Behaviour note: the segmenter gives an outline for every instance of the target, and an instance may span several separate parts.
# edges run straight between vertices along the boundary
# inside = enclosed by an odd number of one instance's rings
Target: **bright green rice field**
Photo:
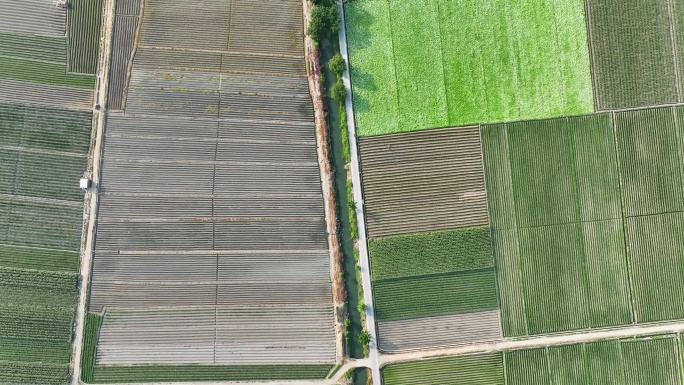
[[[572,115],[593,112],[593,99],[583,0],[525,0],[513,2],[501,0],[365,0],[347,3],[345,7],[354,103],[358,134],[364,136],[448,126]]]

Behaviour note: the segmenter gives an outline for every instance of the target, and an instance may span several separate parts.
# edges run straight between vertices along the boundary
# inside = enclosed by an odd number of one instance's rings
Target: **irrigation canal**
[[[358,337],[363,329],[361,315],[358,309],[359,297],[354,255],[354,241],[351,236],[351,232],[346,185],[347,175],[346,165],[343,155],[343,147],[341,139],[340,114],[340,105],[337,101],[331,100],[330,91],[337,79],[335,74],[328,68],[327,63],[338,50],[336,41],[332,42],[327,38],[320,46],[322,63],[324,63],[324,74],[328,105],[328,122],[330,130],[330,140],[333,165],[335,172],[335,192],[338,205],[338,216],[340,223],[340,244],[344,257],[344,277],[350,323],[349,330],[349,352],[350,358],[360,359],[364,358],[363,346],[358,343]],[[354,385],[366,385],[368,372],[364,369],[354,371]]]

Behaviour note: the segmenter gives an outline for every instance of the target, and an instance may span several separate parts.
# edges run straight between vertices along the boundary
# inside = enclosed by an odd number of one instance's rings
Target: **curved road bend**
[[[356,213],[358,225],[358,239],[360,262],[360,270],[362,277],[363,296],[366,307],[365,313],[367,330],[371,337],[369,348],[368,366],[371,370],[372,384],[381,385],[381,381],[377,341],[376,321],[374,311],[374,306],[371,286],[370,265],[366,236],[365,221],[363,210],[364,205],[362,192],[358,150],[354,114],[352,103],[352,95],[349,68],[343,74],[343,82],[347,91],[345,101],[348,126],[351,161],[351,170],[354,199],[356,203]],[[347,63],[349,63],[347,47],[344,13],[342,0],[337,1],[341,22],[339,33],[339,42],[341,54]]]

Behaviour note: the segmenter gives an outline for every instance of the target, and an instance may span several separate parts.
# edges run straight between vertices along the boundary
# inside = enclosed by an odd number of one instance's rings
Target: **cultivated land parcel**
[[[78,188],[79,179],[86,170],[92,123],[93,90],[95,83],[94,71],[97,66],[101,9],[101,1],[72,1],[68,11],[45,0],[0,1],[0,382],[10,384],[64,385],[68,381],[83,215],[83,194]]]
[[[354,105],[359,141],[372,276],[381,349],[390,352],[558,333],[682,319],[684,242],[680,236],[684,222],[681,189],[684,183],[680,62],[684,12],[680,1],[654,0],[623,2],[606,0],[498,2],[371,0],[345,4]],[[468,383],[571,383],[595,383],[596,374],[586,374],[586,380],[569,380],[556,358],[573,350],[594,351],[593,345],[509,353],[474,364],[474,377],[459,377],[453,370],[461,365],[452,360],[423,371],[420,364],[388,367],[384,375],[387,383],[448,383],[455,378]],[[679,383],[679,349],[676,336],[667,339],[672,355],[662,373],[632,373],[629,361],[614,362],[605,374],[615,376],[617,383],[646,384]],[[668,355],[656,349],[627,350],[621,341],[622,350],[605,351],[623,360],[642,354],[645,361]],[[632,346],[650,346],[667,342],[635,342]]]

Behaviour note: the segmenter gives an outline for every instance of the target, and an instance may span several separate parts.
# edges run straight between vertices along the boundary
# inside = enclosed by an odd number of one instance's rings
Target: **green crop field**
[[[451,314],[485,310],[492,310],[497,308],[496,275],[494,269],[487,269],[434,275],[399,278],[374,282],[374,291],[376,306],[376,315],[379,320],[389,320],[441,314]]]
[[[444,358],[428,361],[388,365],[382,369],[382,377],[384,385],[412,385],[416,384],[427,385],[505,385],[503,361],[502,354],[493,354]]]
[[[118,383],[125,382],[134,383],[168,381],[239,381],[262,380],[287,380],[324,379],[331,369],[332,365],[322,364],[320,365],[236,365],[232,366],[206,365],[170,365],[166,366],[158,365],[123,366],[95,366],[93,383]]]
[[[485,126],[482,130],[484,159],[495,254],[497,263],[504,333],[508,335],[521,335],[624,324],[632,321],[627,266],[615,145],[610,114],[595,115]]]
[[[63,385],[68,383],[69,373],[69,364],[28,363],[22,362],[0,361],[0,376],[5,384],[30,385],[38,384],[43,385]]]
[[[637,385],[679,385],[682,372],[680,368],[678,351],[679,337],[670,335],[636,339],[614,340],[581,344],[555,346],[544,348],[508,351],[484,355],[460,356],[408,363],[390,364],[382,369],[383,382],[387,385],[449,385],[453,384],[484,385],[589,385],[604,384]]]
[[[369,240],[369,251],[372,256],[372,276],[374,280],[382,280],[407,276],[413,276],[463,271],[493,267],[490,232],[488,227],[471,228],[377,238]]]
[[[86,315],[84,330],[83,348],[81,358],[81,378],[83,382],[88,383],[93,382],[93,378],[95,362],[95,356],[98,338],[102,317],[97,314],[89,314]]]
[[[100,31],[102,22],[103,0],[71,0],[68,12],[68,25],[69,47],[68,53],[69,71],[71,72],[89,74],[95,74],[97,70],[100,38]]]
[[[95,87],[95,77],[88,75],[73,74],[67,73],[66,65],[51,63],[4,57],[0,57],[0,78],[55,85],[91,89]]]
[[[28,247],[4,245],[0,245],[0,266],[16,268],[35,269],[47,271],[73,272],[78,270],[79,256],[77,252],[71,252],[33,247]]]
[[[675,65],[675,55],[671,29],[671,20],[676,20],[674,29],[678,30],[675,40],[680,54],[683,41],[682,28],[681,24],[684,20],[681,8],[681,4],[677,4],[680,16],[670,15],[668,0],[636,0],[632,1],[612,0],[587,0],[587,7],[589,26],[590,45],[592,52],[592,67],[598,108],[602,110],[629,107],[650,106],[681,101]]]
[[[583,1],[533,1],[509,2],[502,0],[471,1],[461,0],[368,0],[345,4],[352,82],[358,134],[363,136],[447,126],[558,116],[593,112],[593,99]]]
[[[67,41],[66,37],[57,37],[30,35],[4,32],[0,32],[0,57],[10,57],[31,60],[36,60],[62,64],[66,63],[66,59]]]

